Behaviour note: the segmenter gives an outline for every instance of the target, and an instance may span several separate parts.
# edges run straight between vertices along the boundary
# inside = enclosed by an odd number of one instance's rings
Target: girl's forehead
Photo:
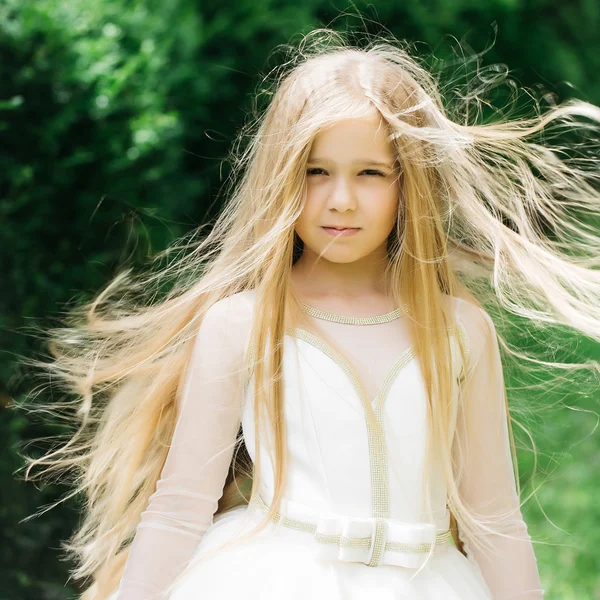
[[[387,125],[381,118],[363,117],[359,118],[344,119],[325,128],[317,133],[311,145],[309,160],[329,160],[335,157],[355,158],[358,160],[363,158],[372,160],[379,156],[384,162],[394,156],[393,144],[388,140],[389,132]]]

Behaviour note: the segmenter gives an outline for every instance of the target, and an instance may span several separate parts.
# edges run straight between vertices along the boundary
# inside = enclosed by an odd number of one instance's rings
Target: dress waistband
[[[410,522],[389,518],[367,517],[355,517],[344,515],[315,515],[307,520],[305,512],[298,519],[289,508],[286,516],[277,511],[272,520],[287,527],[313,534],[315,540],[318,544],[319,557],[354,562],[360,562],[373,567],[385,564],[413,568],[418,568],[423,565],[429,553],[434,552],[437,546],[449,542],[452,536],[450,530],[439,532],[434,524],[419,522]],[[256,502],[261,511],[266,515],[269,508],[259,493]]]

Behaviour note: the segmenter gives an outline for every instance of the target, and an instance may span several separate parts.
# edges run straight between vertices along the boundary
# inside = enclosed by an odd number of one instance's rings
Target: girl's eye
[[[384,177],[386,176],[381,172],[377,170],[367,169],[361,172],[364,173],[369,173],[367,174]],[[323,169],[317,168],[312,168],[307,170],[307,175],[317,175],[320,173],[315,173],[315,171],[319,171],[324,172]]]

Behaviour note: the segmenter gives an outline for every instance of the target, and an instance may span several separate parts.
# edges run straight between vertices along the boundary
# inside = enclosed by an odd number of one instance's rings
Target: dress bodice
[[[407,334],[405,315],[391,321],[366,326],[351,324],[325,323],[326,332],[343,350],[339,351],[320,336],[301,328],[288,329],[284,341],[283,361],[288,480],[284,498],[324,511],[364,517],[381,516],[411,521],[429,521],[422,489],[427,425],[427,403],[423,380]],[[431,482],[432,518],[439,528],[448,527],[449,515],[446,506],[446,488],[439,465],[434,459]],[[242,420],[245,442],[251,458],[255,459],[255,432],[252,380],[248,380],[245,389],[245,400]],[[274,472],[269,445],[269,432],[261,430],[261,473],[262,491],[270,500],[274,487]],[[450,331],[455,396],[462,365],[458,342],[466,337],[461,325]],[[368,388],[365,383],[357,365],[361,372],[370,375]]]

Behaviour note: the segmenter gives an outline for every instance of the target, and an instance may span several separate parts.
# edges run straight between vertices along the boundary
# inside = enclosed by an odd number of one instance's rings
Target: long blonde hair
[[[232,172],[225,206],[208,235],[181,239],[165,254],[168,263],[139,274],[123,271],[91,302],[74,309],[65,325],[48,332],[51,359],[37,362],[70,399],[41,408],[71,418],[75,429],[64,444],[38,459],[29,459],[27,477],[33,467],[44,467],[39,475],[71,474],[72,494],[84,498],[83,520],[65,549],[77,564],[72,576],[94,580],[83,598],[105,598],[117,587],[136,526],[163,467],[174,428],[178,396],[195,335],[207,310],[219,300],[246,290],[256,290],[256,308],[250,339],[256,354],[254,393],[257,424],[268,405],[275,452],[275,491],[264,525],[279,507],[285,484],[283,403],[281,373],[285,307],[289,301],[290,273],[300,246],[293,227],[304,205],[306,160],[316,133],[341,119],[378,114],[385,123],[401,166],[401,200],[396,228],[389,241],[389,273],[394,299],[406,301],[412,317],[414,344],[429,398],[429,449],[434,442],[440,451],[453,523],[467,533],[484,527],[462,501],[456,483],[448,428],[451,392],[450,348],[446,330],[443,294],[460,297],[488,309],[496,319],[503,354],[541,365],[524,352],[511,348],[502,336],[501,310],[525,318],[533,326],[562,325],[600,341],[600,238],[594,220],[600,217],[597,158],[578,154],[579,147],[547,143],[565,131],[598,132],[600,109],[585,102],[571,101],[519,118],[480,122],[485,88],[443,99],[434,75],[399,41],[376,38],[357,48],[341,34],[324,28],[305,35],[297,47],[288,46],[286,60],[260,84],[271,100],[265,110],[256,107],[231,150]],[[217,514],[254,498],[258,488],[259,443],[256,439],[256,465],[239,466],[234,457]],[[545,361],[543,368],[595,372],[598,364]],[[514,465],[516,449],[510,428]]]

